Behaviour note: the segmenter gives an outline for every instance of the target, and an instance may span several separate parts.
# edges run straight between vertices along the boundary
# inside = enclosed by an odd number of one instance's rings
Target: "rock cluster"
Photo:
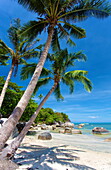
[[[102,127],[94,127],[94,129],[92,129],[92,133],[97,134],[103,134],[108,133],[110,132],[106,129]]]
[[[86,124],[80,124],[76,127],[80,128],[84,128],[82,127]]]
[[[64,122],[66,123],[59,122],[61,123],[55,122],[55,124],[51,125],[41,124],[40,126],[40,124],[35,127],[33,127],[34,129],[32,130],[35,130],[36,127],[36,130],[49,130],[61,133],[74,134],[82,134],[82,132],[80,130],[74,129],[74,124],[70,122]]]

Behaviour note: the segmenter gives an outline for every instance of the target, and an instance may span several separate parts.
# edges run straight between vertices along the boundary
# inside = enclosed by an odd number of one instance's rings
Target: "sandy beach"
[[[81,134],[70,135],[66,134],[52,133],[51,132],[52,138],[51,140],[38,140],[38,134],[33,136],[26,136],[23,141],[21,147],[19,148],[15,157],[15,162],[20,164],[19,169],[20,170],[27,170],[27,169],[31,170],[35,169],[44,170],[74,170],[78,169],[83,170],[111,170],[111,142],[106,142],[94,136],[89,136]]]

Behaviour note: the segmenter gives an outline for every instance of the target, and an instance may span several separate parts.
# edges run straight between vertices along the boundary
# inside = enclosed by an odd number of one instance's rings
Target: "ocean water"
[[[111,137],[111,123],[83,123],[84,124],[85,124],[82,129],[81,127],[79,130],[83,131],[82,132],[82,134],[94,136],[98,138],[106,139],[107,138]],[[94,127],[102,127],[108,130],[110,132],[107,134],[103,134],[97,135],[99,134],[94,134],[93,135],[92,130]],[[73,128],[77,129],[79,128],[77,126],[80,124],[82,123],[79,123],[74,123],[75,127]]]

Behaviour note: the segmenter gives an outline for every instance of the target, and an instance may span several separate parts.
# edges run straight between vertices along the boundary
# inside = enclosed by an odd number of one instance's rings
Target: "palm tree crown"
[[[3,58],[5,59],[3,60],[10,59],[12,60],[12,64],[15,68],[15,74],[16,76],[17,69],[19,64],[22,64],[26,62],[24,61],[33,57],[37,57],[37,56],[39,52],[37,51],[37,47],[33,48],[33,45],[40,40],[30,41],[28,39],[24,38],[23,37],[19,35],[19,31],[21,30],[20,20],[19,19],[15,19],[17,20],[14,20],[14,24],[9,28],[8,32],[8,36],[13,46],[13,49],[11,48],[7,45],[5,43],[3,40],[0,40],[0,52],[1,50],[0,56],[1,60]]]
[[[11,59],[12,63],[11,62],[11,67],[10,69],[4,85],[0,96],[0,108],[1,108],[6,91],[7,88],[10,80],[12,76],[13,71],[15,71],[15,77],[18,69],[18,65],[21,64],[25,63],[27,62],[23,59],[29,59],[33,57],[37,57],[38,52],[37,50],[37,46],[36,48],[32,48],[35,42],[39,40],[29,42],[31,41],[27,40],[29,39],[24,38],[18,34],[21,28],[20,24],[20,20],[18,19],[14,21],[14,25],[9,28],[8,32],[9,38],[13,46],[13,49],[12,49],[6,45],[4,41],[0,40],[0,62],[2,59],[2,65],[7,65],[5,64],[8,59]]]
[[[58,37],[61,38],[67,37],[67,42],[74,45],[74,42],[71,40],[70,35],[76,38],[81,38],[85,37],[85,30],[75,25],[76,22],[82,21],[86,19],[90,16],[96,17],[99,18],[104,18],[109,16],[110,15],[111,7],[106,0],[57,0],[29,0],[31,1],[25,0],[17,0],[19,4],[21,4],[26,8],[31,11],[37,13],[39,17],[37,19],[39,20],[35,21],[31,21],[25,25],[24,26],[22,31],[27,34],[30,38],[35,38],[39,32],[40,33],[45,30],[44,29],[48,31],[48,33],[51,28],[55,28],[54,29],[52,44],[55,49],[55,46],[59,48],[58,39]]]
[[[56,82],[56,87],[54,91],[54,93],[57,99],[63,99],[63,96],[61,95],[60,88],[61,83],[63,83],[70,87],[70,93],[73,93],[74,87],[74,82],[77,81],[81,82],[84,86],[85,89],[90,92],[92,88],[92,84],[90,80],[84,76],[89,72],[82,70],[76,70],[68,71],[71,66],[73,67],[75,62],[75,60],[86,60],[86,57],[81,51],[76,53],[68,53],[67,49],[63,49],[65,50],[58,51],[55,53],[49,56],[50,59],[52,63],[51,66],[51,70],[44,68],[43,69],[41,74],[41,78],[39,80],[37,85],[35,89],[35,92],[42,86],[48,83],[49,83],[52,79],[55,84]],[[33,74],[34,70],[35,70],[36,64],[34,63],[32,64],[28,64],[22,68],[21,74],[21,78],[24,80]]]

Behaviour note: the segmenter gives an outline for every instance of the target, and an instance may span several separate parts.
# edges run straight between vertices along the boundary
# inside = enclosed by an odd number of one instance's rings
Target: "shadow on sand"
[[[20,165],[21,169],[23,166],[28,168],[26,169],[29,170],[66,170],[77,170],[75,169],[84,170],[95,170],[95,169],[88,166],[77,164],[76,165],[76,160],[77,160],[81,159],[77,156],[74,156],[75,153],[75,155],[79,152],[86,152],[80,149],[69,149],[68,150],[67,145],[64,145],[56,147],[52,147],[50,148],[44,147],[37,145],[28,145],[28,146],[25,144],[19,148],[19,152],[15,157],[14,163],[15,162]]]

